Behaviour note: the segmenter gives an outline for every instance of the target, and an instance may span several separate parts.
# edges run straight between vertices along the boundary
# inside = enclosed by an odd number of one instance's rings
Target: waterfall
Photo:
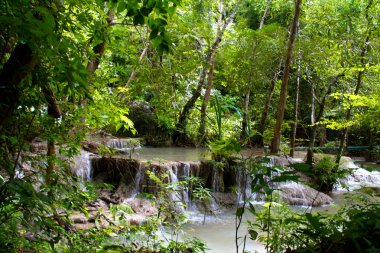
[[[167,186],[171,187],[170,200],[179,204],[179,210],[195,210],[200,203],[196,201],[192,202],[192,189],[182,182],[192,175],[203,179],[205,183],[205,187],[212,189],[213,201],[217,202],[206,204],[208,208],[219,209],[214,205],[228,206],[236,203],[236,200],[241,201],[249,199],[253,199],[256,201],[267,201],[262,194],[258,194],[252,195],[251,188],[252,180],[250,176],[247,176],[248,168],[243,165],[239,167],[238,163],[233,163],[221,169],[211,163],[203,162],[164,162],[160,161],[146,162],[120,158],[102,158],[94,160],[93,164],[95,172],[91,172],[89,157],[90,153],[82,152],[80,156],[76,158],[77,175],[86,180],[93,180],[97,182],[103,182],[115,185],[118,191],[120,197],[134,197],[139,193],[143,192],[153,194],[158,193],[154,183],[145,175],[148,170],[154,172],[159,178],[162,173],[167,173],[166,183],[173,183]],[[328,196],[300,183],[288,182],[282,182],[280,183],[274,183],[270,186],[277,190],[278,195],[288,203],[294,205],[322,205],[332,203],[332,199]],[[361,187],[365,184],[375,185],[380,186],[380,172],[369,172],[363,169],[357,168],[345,179],[347,184],[351,185],[357,185]],[[256,160],[266,166],[278,166],[293,163],[292,159],[279,157],[271,157],[268,159]],[[233,187],[238,188],[237,199],[236,198],[236,193],[232,191]],[[346,166],[354,166],[352,163],[346,162]]]
[[[339,184],[334,187],[337,190],[353,190],[365,187],[380,187],[380,172],[378,171],[373,171],[371,172],[364,169],[360,168],[355,165],[357,169],[353,169],[351,173],[344,178],[339,181]],[[341,186],[346,186],[346,188]]]
[[[218,166],[213,166],[209,169],[212,169],[211,178],[211,189],[215,192],[224,192],[224,180],[223,176],[224,174],[223,168],[221,168]]]
[[[90,158],[90,154],[92,154],[86,151],[82,150],[81,150],[79,155],[73,157],[73,166],[75,170],[76,175],[86,181],[91,181],[92,179],[92,172]]]
[[[181,196],[184,190],[180,189],[179,181],[177,175],[174,173],[172,168],[168,169],[168,175],[169,183],[173,184],[173,188],[172,189],[169,193],[169,196],[170,200],[174,202],[179,210],[179,211],[184,212],[185,210],[185,208],[183,204],[186,204],[182,197]],[[178,168],[176,166],[172,166],[176,169]],[[187,196],[187,192],[185,195]],[[178,174],[178,169],[177,172]]]
[[[133,149],[136,149],[141,148],[140,143],[138,140],[129,138],[127,139],[121,138],[118,138],[114,139],[110,139],[105,142],[105,145],[110,148],[113,149],[125,152],[127,152]]]
[[[144,180],[145,174],[145,170],[141,163],[140,164],[135,175],[134,180],[134,191],[132,197],[134,197],[139,193],[141,192],[141,185]]]
[[[237,200],[239,203],[245,201],[243,200],[247,200],[252,197],[251,184],[252,180],[250,176],[248,176],[248,172],[246,167],[242,166],[243,167],[238,166],[240,167],[236,168],[237,172],[236,175],[236,179],[238,190],[238,200]]]

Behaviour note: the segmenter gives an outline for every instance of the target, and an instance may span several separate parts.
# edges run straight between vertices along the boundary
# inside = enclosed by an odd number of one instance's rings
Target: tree
[[[290,32],[287,54],[284,67],[284,71],[282,83],[281,88],[280,99],[277,114],[276,125],[274,131],[274,135],[272,140],[271,151],[273,153],[278,153],[280,144],[282,123],[284,116],[285,109],[287,96],[287,87],[289,79],[290,70],[295,38],[297,30],[297,24],[300,16],[302,0],[296,0],[295,4],[294,17],[292,22],[292,26]]]
[[[232,11],[219,32],[211,46],[208,50],[206,57],[205,62],[200,72],[199,79],[197,86],[193,93],[192,97],[187,101],[182,110],[179,116],[178,121],[176,124],[175,131],[173,135],[173,139],[175,144],[181,144],[187,140],[185,131],[189,115],[197,100],[201,95],[201,91],[204,86],[208,69],[209,69],[214,59],[217,50],[221,42],[226,29],[228,25],[232,22],[235,15],[235,11]]]

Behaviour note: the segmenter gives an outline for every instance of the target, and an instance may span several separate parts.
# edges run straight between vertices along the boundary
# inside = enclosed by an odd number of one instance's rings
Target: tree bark
[[[295,146],[297,129],[298,117],[299,96],[300,88],[300,80],[301,82],[300,73],[300,64],[298,61],[297,67],[297,71],[296,90],[296,95],[294,103],[294,112],[293,110],[294,117],[294,121],[292,127],[292,132],[290,148],[290,156],[293,157],[294,157]]]
[[[286,103],[287,97],[287,88],[289,79],[291,63],[292,59],[293,52],[295,39],[297,30],[297,26],[300,15],[302,0],[296,0],[295,5],[294,17],[292,23],[286,59],[285,63],[284,74],[282,83],[281,87],[280,98],[277,115],[276,123],[274,131],[274,134],[271,147],[271,153],[278,153],[280,144],[282,125],[284,117]]]
[[[210,100],[212,86],[213,82],[214,70],[214,59],[212,59],[210,69],[208,73],[208,78],[207,85],[204,97],[201,108],[201,116],[199,130],[199,135],[202,141],[204,136],[205,136],[206,131],[207,116],[206,112],[208,104]]]
[[[261,30],[264,24],[265,20],[266,17],[269,11],[271,3],[271,0],[268,0],[267,3],[267,4],[262,17],[260,21],[259,28],[259,30]]]
[[[200,142],[204,142],[206,140],[205,135],[206,137],[207,115],[207,109],[210,98],[213,82],[214,72],[215,58],[215,54],[213,54],[211,59],[210,60],[210,66],[208,74],[207,84],[204,97],[202,103],[201,110],[201,114],[199,130],[198,131],[200,139]],[[223,1],[220,1],[218,7],[219,16],[217,24],[218,29],[217,27],[218,34],[222,31],[223,9]]]
[[[307,164],[312,165],[314,158],[314,154],[313,152],[315,144],[316,135],[318,128],[318,124],[321,120],[324,112],[326,102],[326,98],[330,95],[332,91],[332,87],[335,86],[339,79],[339,78],[344,76],[344,73],[336,76],[330,84],[322,100],[319,105],[319,110],[314,123],[311,123],[311,127],[309,141],[309,145],[307,151]],[[314,98],[312,98],[312,103],[314,103]],[[314,106],[311,107],[314,108]]]
[[[93,47],[93,50],[94,56],[90,58],[88,63],[87,65],[87,69],[90,74],[93,74],[97,69],[100,63],[100,60],[104,54],[105,48],[105,42],[103,39],[103,41]],[[106,23],[107,21],[107,27],[109,27],[112,23],[114,19],[114,12],[110,10],[107,14],[107,18]]]
[[[316,130],[317,126],[315,120],[315,99],[314,84],[313,81],[310,82],[311,86],[310,90],[311,92],[310,97],[311,95],[311,101],[310,105],[311,105],[310,119],[310,124],[312,127],[310,133],[310,137],[309,144],[307,152],[307,156],[306,163],[310,165],[314,164],[313,163],[314,152],[313,154],[313,152],[315,140]]]
[[[5,64],[0,74],[0,128],[1,130],[13,113],[17,107],[21,93],[20,89],[20,85],[23,80],[31,73],[36,64],[37,60],[31,48],[26,44],[21,44],[21,43],[16,46],[7,62]]]
[[[243,142],[247,136],[248,137],[249,137],[248,132],[248,123],[249,111],[250,95],[250,91],[251,89],[249,88],[245,95],[245,99],[243,115],[242,126],[241,136],[240,138]],[[251,146],[251,143],[249,143],[249,146]],[[250,142],[249,138],[248,141],[249,142]]]
[[[125,86],[127,87],[136,77],[137,73],[137,68],[135,68],[132,72]],[[149,47],[150,46],[146,45],[141,54],[139,58],[139,61],[137,62],[141,63],[142,59],[144,58],[147,53]]]
[[[90,58],[88,63],[87,64],[86,68],[89,74],[90,74],[90,79],[89,77],[88,82],[91,82],[91,79],[93,75],[99,66],[101,58],[103,57],[105,50],[105,42],[103,39],[103,41],[93,47],[93,52],[94,56]],[[109,10],[107,14],[107,26],[109,27],[112,23],[114,19],[114,12],[110,10]],[[85,103],[86,105],[86,99],[80,99],[79,104],[83,106]]]
[[[45,85],[41,87],[48,107],[48,116],[53,120],[52,124],[56,124],[55,120],[60,118],[62,117],[62,113],[54,94],[53,90],[47,86],[46,82],[48,81],[46,79],[41,81],[45,83]],[[55,141],[54,136],[50,136],[47,141],[47,164],[45,182],[47,186],[51,186],[53,181],[53,176],[55,169],[56,158],[56,154]]]

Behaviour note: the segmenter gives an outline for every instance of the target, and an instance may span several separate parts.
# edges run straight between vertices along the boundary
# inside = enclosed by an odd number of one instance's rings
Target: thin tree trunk
[[[97,69],[100,63],[100,60],[104,54],[105,48],[105,41],[103,41],[93,47],[93,52],[95,56],[91,57],[87,65],[87,69],[91,75],[92,74],[93,74]],[[107,14],[107,26],[109,27],[112,23],[114,19],[114,12],[110,10]]]
[[[360,57],[361,66],[364,68],[364,70],[360,70],[358,73],[354,95],[358,95],[362,84],[362,79],[364,72],[365,68],[365,62],[364,57],[366,54],[369,48],[369,43],[371,36],[372,31],[373,30],[369,29],[365,42],[361,50]],[[348,127],[345,127],[342,134],[338,151],[335,162],[335,170],[338,170],[341,158],[343,154],[344,147],[346,146],[346,141],[348,137]],[[366,20],[368,25],[369,25],[370,20],[369,14],[369,10],[373,3],[373,0],[369,0],[367,7],[366,5],[365,16]],[[350,106],[347,110],[345,118],[346,121],[349,121],[351,117],[352,106]]]
[[[47,186],[50,186],[52,183],[53,174],[55,169],[56,158],[56,154],[55,143],[54,137],[52,137],[48,139],[48,143],[47,148],[48,148],[47,153],[48,164],[46,170],[46,175],[45,182]],[[45,98],[48,105],[48,116],[52,118],[53,119],[57,119],[61,118],[62,114],[61,110],[55,97],[53,92],[49,87],[45,86],[42,87],[42,91],[44,94]]]
[[[261,30],[264,24],[265,20],[270,8],[271,2],[271,0],[268,0],[267,3],[267,4],[262,17],[260,22],[259,29],[260,30]]]
[[[278,153],[280,144],[282,125],[284,117],[286,103],[287,97],[287,88],[289,79],[291,63],[293,53],[294,45],[297,29],[297,25],[299,20],[301,8],[302,0],[296,0],[295,7],[294,16],[291,29],[286,59],[285,63],[284,74],[282,83],[281,87],[280,98],[277,115],[276,124],[275,126],[271,149],[271,153]]]
[[[249,112],[250,94],[250,86],[246,94],[245,95],[244,111],[243,114],[242,127],[241,136],[240,138],[242,141],[245,140],[245,137],[249,137],[248,130],[248,122]],[[250,141],[249,139],[248,141]]]
[[[90,75],[88,82],[91,82],[93,75],[98,68],[100,63],[100,61],[104,54],[105,50],[105,41],[103,41],[93,47],[93,50],[94,56],[90,58],[88,63],[86,67]],[[107,26],[109,27],[112,23],[114,19],[114,11],[110,10],[109,10],[107,14]],[[86,104],[86,99],[81,99],[79,102],[80,106]]]
[[[263,142],[263,136],[265,129],[271,103],[272,99],[275,89],[276,83],[280,75],[282,66],[282,59],[279,63],[278,70],[275,72],[273,77],[271,81],[271,84],[267,98],[265,102],[260,121],[258,128],[258,133],[260,134],[256,137],[254,142],[256,147],[263,147],[264,143]]]
[[[242,125],[241,140],[244,140],[245,136],[247,136],[247,125],[248,123],[249,111],[250,95],[251,87],[249,87],[248,90],[245,95],[244,112],[243,116]],[[262,118],[265,121],[261,124],[260,122],[260,128],[262,132],[265,128],[265,124],[269,111],[269,105],[271,101],[274,90],[275,84],[277,80],[279,72],[276,72],[274,77],[276,80],[271,82],[271,86],[270,91],[266,105],[263,111]],[[266,7],[262,16],[258,30],[261,30],[264,25],[265,20],[270,8],[271,4],[271,0],[268,0],[267,3]],[[263,137],[262,135],[256,137],[256,138],[257,139],[253,141],[259,143],[258,147],[259,146],[262,147],[263,145]],[[248,138],[249,146],[253,145],[251,144],[252,140]],[[279,70],[281,67],[281,62],[280,65]]]
[[[300,80],[301,82],[300,73],[300,64],[298,61],[297,67],[297,71],[296,90],[296,94],[294,105],[294,112],[293,110],[294,118],[294,122],[292,128],[292,134],[290,148],[290,156],[293,157],[294,157],[295,145],[297,129],[298,117],[299,96],[300,88]]]
[[[201,111],[201,118],[200,120],[199,135],[202,139],[205,134],[207,120],[206,113],[207,107],[210,99],[212,86],[214,73],[214,59],[212,59],[210,69],[208,75],[208,81],[204,97],[202,104]]]
[[[335,86],[339,79],[339,78],[344,76],[344,73],[336,76],[330,84],[322,100],[319,104],[319,111],[316,118],[315,119],[314,123],[311,124],[311,130],[309,138],[309,146],[307,150],[307,164],[312,165],[314,157],[314,153],[313,152],[315,144],[316,135],[318,127],[318,123],[321,121],[324,111],[326,102],[326,98],[330,95],[332,91],[332,87]],[[312,98],[312,103],[314,104],[314,98]],[[312,107],[312,112],[314,107],[314,105],[313,104]]]
[[[338,169],[340,162],[340,160],[343,154],[344,148],[346,145],[346,141],[348,137],[348,132],[349,128],[347,127],[346,126],[343,130],[340,141],[340,143],[338,151],[335,162],[336,169]],[[362,78],[364,71],[359,71],[357,79],[356,86],[354,94],[357,95],[359,92],[362,81]],[[346,122],[350,120],[351,116],[352,106],[351,106],[347,109],[345,119]]]
[[[205,140],[206,129],[207,121],[207,108],[210,98],[213,83],[215,54],[213,54],[211,59],[210,60],[210,68],[208,74],[207,85],[202,103],[201,110],[200,124],[198,132],[201,139],[201,142]],[[218,26],[217,30],[219,34],[220,33],[222,28],[223,10],[223,1],[220,1],[218,6],[219,16],[217,24]]]
[[[313,81],[310,82],[311,86],[311,95],[310,93],[311,99],[311,103],[310,121],[311,129],[308,149],[307,152],[307,158],[306,163],[312,166],[314,154],[313,151],[314,148],[315,138],[317,126],[315,123],[315,98],[314,85]]]
[[[137,74],[137,72],[138,68],[136,67],[132,72],[127,82],[124,87],[126,87],[136,78]],[[147,53],[149,48],[149,47],[148,43],[143,50],[139,58],[139,59],[138,63],[142,63],[141,62]],[[125,93],[120,93],[118,97],[119,100],[121,100],[125,97]]]
[[[190,114],[190,112],[194,107],[197,100],[201,95],[201,91],[204,86],[205,79],[209,66],[211,66],[211,63],[223,37],[226,28],[232,21],[235,15],[234,11],[227,20],[215,40],[207,55],[206,62],[205,66],[203,66],[200,76],[198,84],[191,98],[187,102],[184,106],[181,112],[177,124],[176,122],[176,127],[175,131],[173,135],[173,142],[178,145],[183,143],[186,139],[186,135],[185,131],[187,123],[188,118]]]
[[[135,68],[132,72],[125,86],[128,86],[135,78],[137,74],[137,68]],[[149,48],[148,44],[143,50],[139,58],[139,61],[137,62],[141,63],[142,60],[145,56],[148,50],[148,46]]]

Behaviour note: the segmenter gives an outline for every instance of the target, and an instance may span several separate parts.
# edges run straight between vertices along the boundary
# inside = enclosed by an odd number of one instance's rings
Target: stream
[[[185,172],[189,177],[195,171],[199,171],[199,168],[191,170],[193,165],[189,164],[210,159],[210,155],[205,148],[186,148],[168,147],[162,148],[142,147],[129,148],[123,144],[125,142],[117,141],[113,145],[111,141],[110,147],[116,148],[124,153],[114,156],[117,158],[131,158],[149,163],[153,161],[158,161],[163,163],[168,162],[169,166],[173,166],[169,171],[171,180],[179,180],[180,176]],[[221,252],[236,252],[235,239],[235,210],[231,209],[221,214],[207,215],[205,223],[203,225],[203,215],[194,211],[189,217],[189,222],[185,227],[185,231],[191,236],[195,236],[203,240],[207,244],[208,252],[212,253]],[[369,164],[371,172],[363,169],[354,164],[352,160],[348,158],[346,164],[348,168],[355,168],[354,172],[344,180],[349,187],[349,191],[339,188],[331,194],[332,199],[338,205],[330,205],[313,208],[314,211],[321,212],[334,212],[339,204],[344,203],[343,198],[344,194],[352,194],[356,190],[365,187],[380,189],[380,177],[379,166],[373,163]],[[92,171],[89,161],[89,153],[82,153],[80,159],[74,163],[77,164],[77,174],[82,176],[86,180],[92,180]],[[246,250],[253,252],[266,252],[263,244],[251,240],[247,238]],[[246,150],[243,154],[247,157],[260,155],[260,152],[256,150]],[[238,236],[244,236],[247,226],[244,222],[240,228],[241,234]],[[138,172],[142,169],[141,164],[135,176],[135,180],[143,175]],[[300,160],[304,154],[301,152],[297,152],[297,158]],[[368,165],[362,162],[358,164],[364,167]],[[299,186],[290,184],[290,188]],[[243,248],[241,244],[239,252]],[[305,208],[297,206],[296,208]],[[136,185],[137,189],[140,186]]]

